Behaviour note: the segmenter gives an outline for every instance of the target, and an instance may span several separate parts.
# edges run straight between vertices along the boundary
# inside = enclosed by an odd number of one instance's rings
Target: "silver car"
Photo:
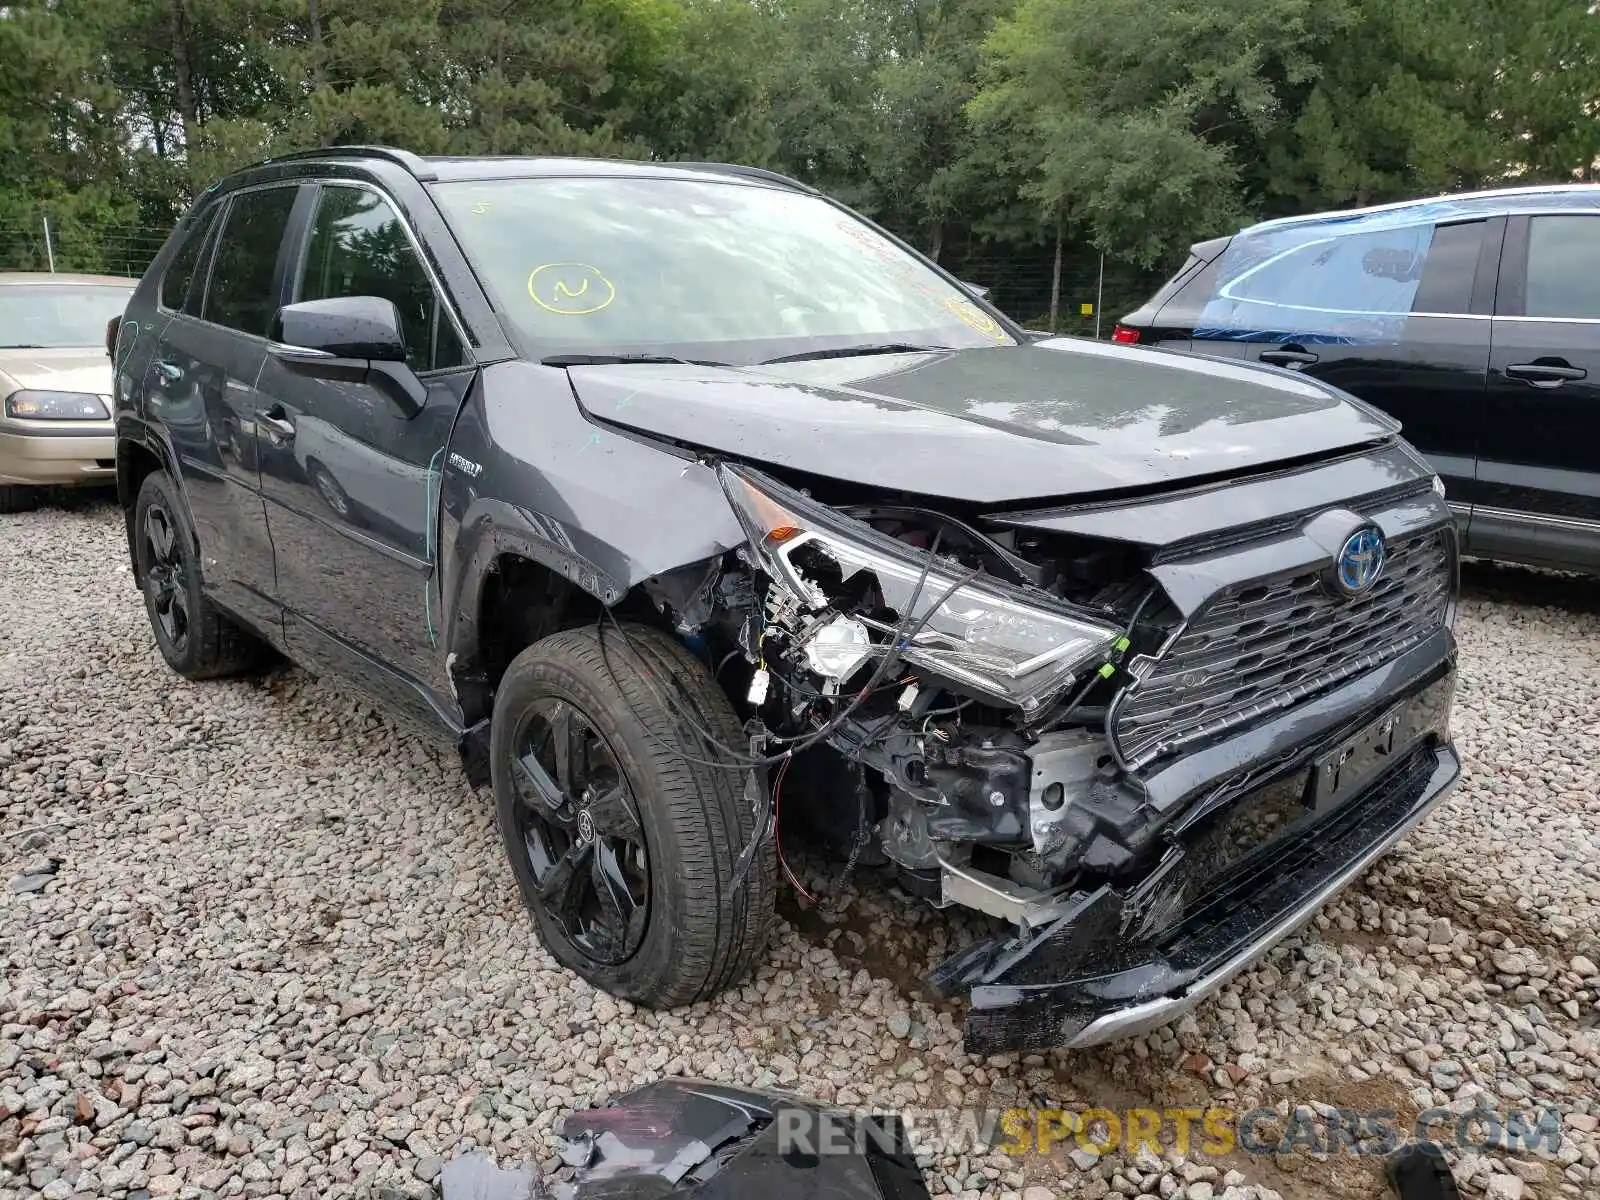
[[[136,281],[111,276],[0,272],[0,513],[32,508],[42,487],[110,483],[115,479],[114,426],[111,418],[112,364],[107,354],[108,324],[122,315]]]

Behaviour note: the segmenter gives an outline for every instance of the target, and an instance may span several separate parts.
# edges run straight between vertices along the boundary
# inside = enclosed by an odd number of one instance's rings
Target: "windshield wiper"
[[[948,351],[955,348],[947,346],[900,343],[877,343],[802,352],[764,360],[756,365],[769,365],[810,360],[881,354]]]
[[[13,343],[11,344],[0,344],[0,349],[37,349],[50,348],[45,345],[37,343]]]
[[[732,364],[710,360],[692,360],[672,356],[646,353],[620,354],[594,354],[571,353],[546,356],[540,360],[542,365],[561,367],[630,364],[668,364],[727,367]]]

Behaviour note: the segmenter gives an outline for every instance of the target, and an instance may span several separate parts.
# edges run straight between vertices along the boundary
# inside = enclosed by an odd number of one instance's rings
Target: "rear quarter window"
[[[1177,286],[1168,292],[1157,313],[1153,324],[1164,329],[1191,329],[1200,323],[1203,314],[1216,289],[1219,273],[1219,258],[1209,261],[1191,260],[1192,266],[1186,267],[1187,274]]]
[[[1336,233],[1271,254],[1228,280],[1220,289],[1221,295],[1238,303],[1313,313],[1409,313],[1422,275],[1422,266],[1432,240],[1433,227],[1428,225],[1343,236]]]
[[[184,311],[194,283],[202,252],[206,249],[209,236],[215,222],[217,206],[213,204],[191,224],[167,266],[161,281],[160,298],[161,306],[171,311]]]
[[[1245,341],[1299,340],[1337,344],[1390,344],[1400,338],[1407,317],[1414,312],[1468,313],[1484,224],[1481,220],[1440,225],[1391,215],[1380,218],[1360,218],[1342,229],[1340,221],[1319,221],[1264,228],[1257,234],[1238,237],[1216,265],[1214,289],[1196,325],[1196,337]]]

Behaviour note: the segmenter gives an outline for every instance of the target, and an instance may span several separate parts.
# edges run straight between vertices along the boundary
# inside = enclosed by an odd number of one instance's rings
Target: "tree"
[[[93,270],[103,264],[93,249],[99,232],[124,226],[137,219],[138,200],[128,186],[125,129],[120,119],[121,93],[106,74],[100,51],[118,9],[114,0],[106,0],[105,8],[84,0],[27,1],[0,10],[0,111],[0,262],[41,269],[47,263],[42,219],[51,218],[56,242],[74,248],[57,265]]]
[[[1330,39],[1321,51],[1319,73],[1290,95],[1290,117],[1275,130],[1248,183],[1269,215],[1381,202],[1427,193],[1474,187],[1503,167],[1508,153],[1504,138],[1488,119],[1498,69],[1480,19],[1488,10],[1477,0],[1456,0],[1447,15],[1437,0],[1360,0],[1347,37]]]
[[[978,181],[967,168],[975,148],[966,109],[971,99],[984,40],[999,14],[1009,9],[1011,0],[903,0],[890,8],[897,37],[876,77],[876,120],[867,167],[880,217],[908,233],[918,231],[923,247],[937,260],[943,249],[945,227],[970,208]]]
[[[768,41],[759,69],[769,112],[774,161],[764,164],[799,177],[856,206],[872,212],[877,204],[870,178],[870,162],[878,116],[876,74],[890,52],[893,36],[885,21],[882,0],[754,0],[767,19]]]
[[[626,129],[662,159],[730,161],[780,169],[783,164],[771,102],[773,63],[781,52],[775,43],[783,38],[781,21],[746,0],[686,0],[667,9],[670,14],[651,69],[635,74],[627,86],[630,105]]]
[[[1582,0],[1527,0],[1515,5],[1500,5],[1491,0],[1473,0],[1471,7],[1480,56],[1489,69],[1479,80],[1480,108],[1490,125],[1501,135],[1504,157],[1500,173],[1510,179],[1562,182],[1600,180],[1600,10]]]
[[[1246,6],[1227,0],[1195,0],[1180,7],[1155,9],[1137,0],[1022,0],[1013,16],[1001,21],[986,44],[983,84],[970,109],[980,133],[1005,139],[1011,162],[1024,178],[1020,192],[1036,206],[1042,222],[1083,228],[1099,248],[1148,266],[1169,258],[1191,239],[1235,227],[1246,211],[1242,167],[1284,116],[1283,93],[1317,77],[1317,50],[1352,19],[1344,0],[1265,0]]]
[[[1585,0],[1296,0],[1187,0],[1155,8],[1140,0],[9,0],[0,18],[0,266],[43,264],[42,214],[80,257],[138,225],[159,233],[194,194],[227,171],[270,154],[339,142],[387,142],[424,153],[598,154],[739,161],[787,172],[841,198],[959,270],[978,262],[1011,308],[1036,314],[1064,272],[1082,299],[1103,250],[1113,257],[1107,286],[1135,293],[1192,241],[1257,217],[1365,203],[1498,181],[1595,179],[1600,157],[1600,17]]]

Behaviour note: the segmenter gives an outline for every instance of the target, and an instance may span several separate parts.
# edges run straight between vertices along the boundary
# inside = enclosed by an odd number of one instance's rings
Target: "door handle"
[[[283,407],[276,404],[267,409],[256,411],[255,416],[257,425],[265,429],[270,440],[276,445],[285,445],[293,440],[296,432],[294,424],[289,420]]]
[[[1507,365],[1504,370],[1507,377],[1522,380],[1540,388],[1553,388],[1561,386],[1565,382],[1585,379],[1587,375],[1586,369],[1574,367],[1561,360],[1551,360]]]
[[[1318,362],[1318,355],[1293,346],[1261,352],[1260,361],[1290,369],[1296,369]]]

